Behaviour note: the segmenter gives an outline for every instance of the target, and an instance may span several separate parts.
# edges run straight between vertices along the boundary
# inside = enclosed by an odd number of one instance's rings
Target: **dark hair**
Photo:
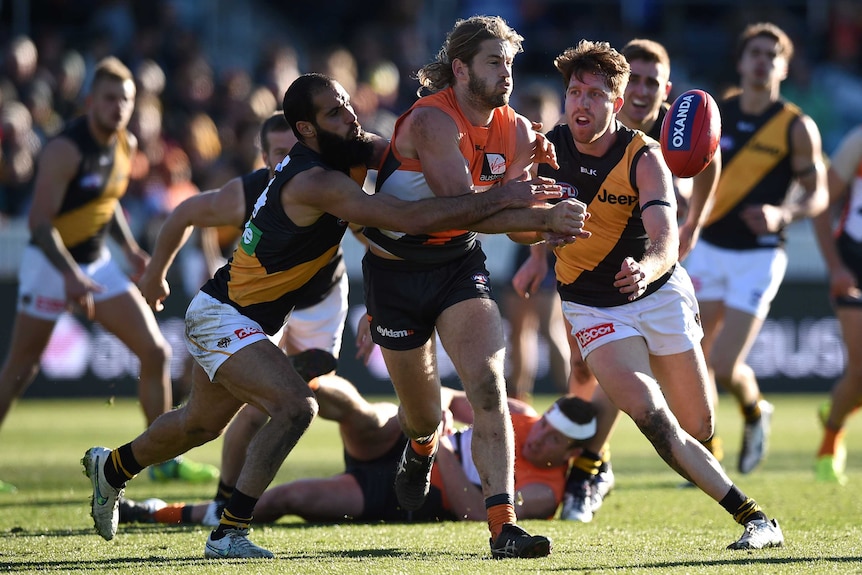
[[[268,135],[272,132],[285,132],[291,129],[290,128],[284,114],[281,112],[275,112],[263,122],[260,128],[260,144],[265,153],[269,153]]]
[[[445,41],[438,53],[435,61],[427,64],[417,72],[417,78],[421,84],[417,92],[420,96],[424,87],[432,92],[438,92],[454,84],[454,74],[452,70],[452,62],[456,59],[469,64],[480,49],[480,45],[484,40],[499,39],[508,42],[516,53],[522,52],[523,38],[499,16],[474,16],[470,18],[458,20],[452,30],[448,33]]]
[[[585,40],[581,40],[576,47],[567,49],[555,59],[554,64],[563,77],[566,88],[573,75],[579,79],[586,73],[591,73],[604,78],[608,87],[615,96],[621,96],[630,74],[630,67],[626,59],[607,42],[596,42]]]
[[[555,403],[563,414],[574,423],[582,425],[588,424],[597,417],[597,411],[592,403],[574,395],[567,395],[558,399]],[[592,438],[579,440],[573,439],[571,445],[577,447]]]
[[[621,53],[629,63],[636,60],[642,60],[648,62],[662,64],[670,71],[670,59],[664,46],[658,42],[649,39],[635,38],[630,41],[622,48]]]
[[[283,99],[283,114],[287,123],[300,141],[305,141],[297,128],[297,122],[302,121],[315,122],[316,110],[314,103],[314,96],[323,90],[332,88],[335,80],[322,74],[314,73],[300,75],[288,88]]]
[[[743,53],[750,41],[755,38],[762,37],[768,38],[774,41],[778,44],[778,54],[783,57],[788,62],[791,60],[794,52],[794,47],[793,43],[787,34],[775,24],[768,22],[761,22],[752,24],[746,27],[740,35],[737,43],[736,56],[737,62],[741,58]]]

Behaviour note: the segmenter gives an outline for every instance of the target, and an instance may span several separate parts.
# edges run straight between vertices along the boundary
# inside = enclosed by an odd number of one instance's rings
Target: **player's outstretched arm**
[[[166,279],[167,272],[179,251],[187,241],[195,226],[202,228],[226,225],[237,227],[242,225],[245,212],[245,207],[241,178],[234,178],[219,190],[205,191],[180,203],[164,222],[157,237],[150,261],[138,282],[138,286],[147,302],[155,311],[163,310],[163,302],[171,292]]]

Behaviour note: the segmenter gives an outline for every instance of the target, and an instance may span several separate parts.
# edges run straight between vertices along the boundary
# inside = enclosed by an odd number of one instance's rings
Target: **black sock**
[[[216,493],[213,500],[217,502],[227,502],[230,498],[235,488],[226,484],[221,480],[219,480]]]
[[[110,460],[106,462],[104,469],[104,475],[109,484],[117,488],[122,488],[128,480],[132,478],[139,473],[143,468],[137,461],[132,453],[131,446],[131,442],[111,451]]]
[[[727,512],[731,514],[736,522],[743,525],[753,520],[758,519],[766,520],[767,518],[756,501],[748,497],[734,485],[720,502],[720,504]]]
[[[224,510],[219,524],[211,535],[211,539],[216,540],[221,539],[229,529],[247,529],[253,517],[254,509],[258,499],[247,495],[235,488]]]

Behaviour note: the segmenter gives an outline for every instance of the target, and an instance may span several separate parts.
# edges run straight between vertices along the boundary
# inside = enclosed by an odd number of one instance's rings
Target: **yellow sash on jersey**
[[[799,117],[800,111],[794,106],[788,105],[762,126],[736,154],[731,161],[722,166],[720,179],[715,195],[715,201],[706,224],[707,226],[722,218],[755,188],[789,153],[789,139],[788,132],[790,124]]]

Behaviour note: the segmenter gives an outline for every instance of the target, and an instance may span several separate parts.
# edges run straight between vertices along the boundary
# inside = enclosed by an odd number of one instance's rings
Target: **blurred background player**
[[[86,113],[70,122],[59,136],[48,143],[39,159],[32,206],[29,214],[30,244],[25,248],[19,273],[18,309],[10,348],[0,375],[0,423],[6,417],[13,401],[23,393],[38,373],[40,358],[61,315],[69,310],[95,321],[122,341],[140,360],[139,400],[148,424],[172,407],[170,372],[171,349],[137,289],[110,254],[106,242],[109,232],[123,250],[134,275],[141,273],[149,257],[134,240],[119,201],[127,189],[137,139],[126,129],[134,108],[136,89],[131,71],[114,56],[100,60],[93,77]],[[206,482],[218,475],[214,467],[177,458],[159,466],[164,476]]]
[[[754,371],[745,360],[761,328],[786,271],[785,230],[789,223],[819,214],[827,205],[828,193],[819,132],[813,121],[794,105],[780,98],[780,84],[786,77],[794,46],[785,32],[772,23],[756,23],[745,28],[738,39],[737,68],[740,78],[740,91],[719,103],[722,117],[721,149],[723,164],[713,206],[699,241],[684,263],[696,288],[704,331],[703,348],[715,383],[732,394],[744,417],[744,430],[737,470],[747,474],[756,468],[766,455],[773,406],[762,397]]]
[[[832,156],[828,174],[830,208],[814,218],[814,226],[819,246],[829,272],[830,289],[829,294],[840,324],[846,352],[846,372],[832,387],[829,401],[820,406],[819,415],[824,427],[824,434],[817,456],[815,473],[818,481],[846,484],[847,478],[845,471],[847,451],[844,442],[844,427],[848,417],[857,410],[862,402],[862,355],[857,352],[862,341],[862,245],[862,126],[857,126],[841,142]],[[837,215],[837,226],[832,223]]]

